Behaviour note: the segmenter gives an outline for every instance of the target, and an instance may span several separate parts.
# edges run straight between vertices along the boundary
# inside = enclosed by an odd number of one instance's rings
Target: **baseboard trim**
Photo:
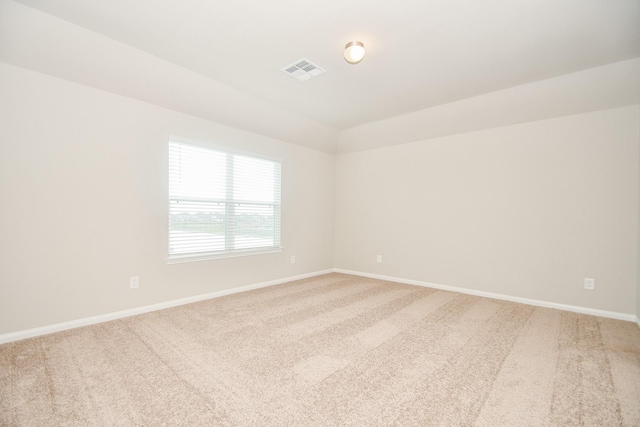
[[[248,291],[335,272],[339,273],[390,281],[407,284],[438,289],[484,297],[573,312],[633,322],[640,328],[640,319],[636,315],[595,309],[499,294],[421,281],[334,268],[329,269],[235,288],[173,300],[155,304],[64,322],[0,335],[0,344],[3,344],[62,331],[110,321],[169,308]]]
[[[334,273],[333,269],[326,270],[288,277],[235,288],[168,301],[100,315],[45,326],[31,329],[14,332],[0,335],[0,344],[3,344],[71,329],[110,321],[187,304],[252,290],[308,278],[325,274]]]
[[[361,272],[342,269],[333,269],[334,272],[401,283],[420,286],[461,293],[495,299],[503,300],[535,306],[557,309],[572,312],[627,321],[634,322],[640,327],[640,321],[636,315],[602,310],[570,305],[518,297],[476,290],[421,281]]]

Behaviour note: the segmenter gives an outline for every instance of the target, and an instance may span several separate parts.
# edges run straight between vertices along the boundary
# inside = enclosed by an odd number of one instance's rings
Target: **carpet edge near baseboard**
[[[0,334],[0,345],[21,340],[63,331],[76,328],[110,321],[146,313],[206,300],[233,294],[267,287],[335,272],[334,268],[319,271],[243,286],[169,301],[98,315],[24,330]]]
[[[258,283],[225,290],[178,299],[80,319],[13,332],[0,334],[0,345],[29,338],[40,336],[62,331],[123,318],[187,304],[238,293],[331,273],[340,273],[437,289],[508,301],[536,306],[633,322],[640,328],[640,320],[636,315],[602,310],[518,297],[428,282],[336,268],[325,270]]]
[[[483,297],[519,303],[535,306],[549,308],[601,317],[633,322],[640,328],[640,320],[636,315],[577,306],[519,297],[470,289],[415,280],[361,272],[337,268],[332,269],[337,273],[347,274],[364,277],[432,288]]]

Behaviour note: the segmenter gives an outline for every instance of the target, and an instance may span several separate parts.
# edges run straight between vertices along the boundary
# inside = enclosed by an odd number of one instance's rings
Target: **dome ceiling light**
[[[364,44],[359,41],[352,41],[346,44],[344,53],[344,57],[347,62],[351,64],[356,64],[360,62],[364,57],[365,53]]]

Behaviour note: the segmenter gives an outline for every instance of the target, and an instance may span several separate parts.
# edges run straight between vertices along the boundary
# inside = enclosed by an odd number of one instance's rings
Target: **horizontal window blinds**
[[[224,255],[239,253],[261,251],[280,247],[280,218],[281,166],[279,162],[221,151],[180,142],[169,141],[169,259],[176,258]]]

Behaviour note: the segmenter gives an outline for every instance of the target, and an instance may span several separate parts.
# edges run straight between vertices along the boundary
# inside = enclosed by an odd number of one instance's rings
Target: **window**
[[[169,145],[169,261],[198,257],[213,257],[273,250],[280,248],[280,216],[281,166],[280,162],[226,152],[170,140]]]

